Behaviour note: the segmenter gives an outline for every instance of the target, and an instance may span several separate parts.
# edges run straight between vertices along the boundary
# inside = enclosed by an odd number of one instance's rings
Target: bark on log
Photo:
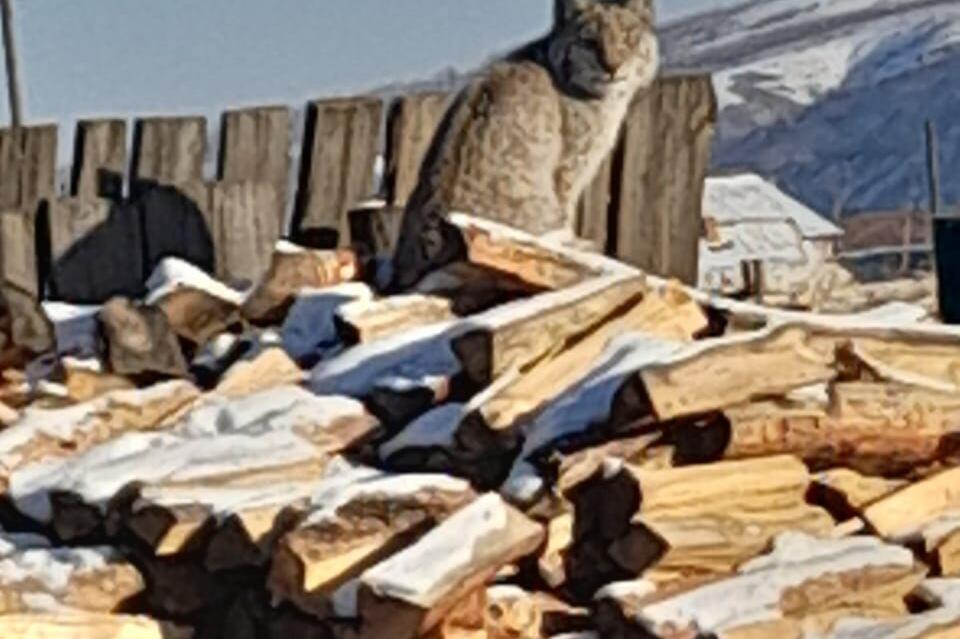
[[[473,500],[475,496],[466,482],[441,475],[418,474],[392,475],[368,468],[351,466],[336,461],[328,468],[307,509],[308,514],[300,525],[282,538],[272,564],[268,585],[274,597],[295,603],[299,608],[322,618],[335,614],[334,601],[337,590],[360,575],[364,570],[414,542],[434,526]]]
[[[615,577],[617,567],[657,583],[666,583],[725,574],[762,552],[774,538],[786,531],[799,531],[827,537],[834,528],[834,521],[824,510],[807,505],[804,499],[810,483],[808,471],[798,459],[784,456],[739,462],[726,462],[664,470],[645,470],[623,465],[619,473],[615,472],[619,462],[611,461],[599,477],[569,490],[567,494],[576,506],[576,519],[582,536],[568,558],[575,576],[605,569],[602,564],[591,565],[589,558],[598,552],[611,563],[606,569]],[[617,504],[598,503],[599,496],[623,491]],[[591,532],[589,522],[604,522]]]
[[[841,465],[868,475],[895,476],[910,473],[916,469],[950,457],[954,447],[949,443],[957,437],[960,403],[952,395],[894,383],[855,381],[834,384],[828,391],[826,406],[810,402],[768,401],[726,409],[725,414],[731,425],[731,441],[726,453],[730,458],[786,453],[795,454],[815,468],[828,468]]]
[[[357,257],[350,251],[318,251],[303,249],[287,243],[280,243],[274,253],[270,268],[242,308],[242,316],[255,323],[281,323],[299,291],[307,287],[318,288],[332,286],[357,279],[360,275]]]
[[[0,616],[32,612],[44,612],[55,606],[70,610],[107,613],[116,610],[143,591],[145,587],[143,578],[134,566],[122,558],[119,553],[110,548],[71,549],[50,547],[43,538],[37,538],[31,535],[9,535],[0,533]]]
[[[414,545],[366,571],[361,578],[358,596],[358,611],[363,624],[364,639],[412,639],[435,628],[453,607],[466,596],[489,581],[500,568],[530,554],[539,546],[543,538],[542,528],[505,503],[495,493],[480,498],[448,519]]]
[[[348,303],[338,308],[336,317],[342,341],[349,345],[371,342],[397,334],[419,326],[452,320],[454,316],[450,300],[437,297],[418,295],[397,296],[371,301],[362,300]]]
[[[162,311],[156,308],[138,306],[125,298],[115,298],[106,303],[99,314],[108,347],[108,354],[111,370],[119,375],[134,376],[187,377],[188,367],[176,335]]]
[[[925,571],[908,550],[867,537],[832,540],[817,539],[804,534],[787,533],[777,539],[772,553],[747,562],[734,575],[697,584],[679,584],[672,589],[657,590],[650,582],[640,581],[609,585],[598,596],[601,602],[597,620],[606,636],[616,637],[631,636],[624,633],[645,631],[663,639],[682,639],[702,634],[726,637],[798,637],[828,632],[838,619],[850,616],[882,619],[906,614],[904,599],[923,579]]]

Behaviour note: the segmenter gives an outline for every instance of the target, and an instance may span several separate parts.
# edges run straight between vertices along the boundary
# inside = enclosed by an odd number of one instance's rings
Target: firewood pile
[[[432,274],[412,291],[386,297],[376,292],[374,263],[350,251],[315,251],[281,242],[269,271],[252,291],[238,292],[173,259],[158,268],[145,300],[115,299],[97,309],[44,304],[58,351],[39,358],[5,347],[0,396],[0,636],[45,639],[297,638],[352,639],[635,639],[922,639],[960,638],[960,330],[935,323],[916,305],[892,304],[857,314],[825,315],[775,309],[709,295],[649,276],[608,258],[573,250],[468,216],[454,216],[470,258]]]

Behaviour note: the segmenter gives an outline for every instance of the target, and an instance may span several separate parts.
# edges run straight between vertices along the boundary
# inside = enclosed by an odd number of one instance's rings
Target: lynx
[[[393,282],[395,288],[411,287],[429,271],[457,259],[463,249],[459,235],[443,221],[447,213],[459,211],[499,221],[538,235],[550,234],[563,239],[573,238],[578,200],[614,146],[625,114],[636,92],[652,83],[658,68],[658,45],[654,34],[651,0],[555,0],[554,25],[548,34],[496,62],[469,83],[453,101],[441,123],[424,160],[418,182],[405,211],[395,258]]]

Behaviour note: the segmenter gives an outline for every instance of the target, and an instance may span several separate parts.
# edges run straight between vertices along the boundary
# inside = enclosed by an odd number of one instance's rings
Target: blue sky
[[[196,112],[215,113],[224,107],[272,103],[299,104],[307,99],[356,92],[388,82],[426,77],[450,65],[469,69],[496,52],[544,30],[549,20],[551,0],[13,0],[26,93],[26,109],[28,121],[57,121],[70,128],[75,117]],[[660,0],[660,18],[668,18],[717,4],[720,0]],[[0,123],[8,122],[5,75],[0,74]]]

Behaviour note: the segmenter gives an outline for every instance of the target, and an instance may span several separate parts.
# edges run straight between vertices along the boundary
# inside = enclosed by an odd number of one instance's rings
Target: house
[[[772,183],[755,174],[738,175],[706,178],[703,200],[704,234],[700,244],[699,286],[703,289],[726,293],[740,292],[750,286],[744,265],[758,266],[762,274],[762,292],[801,298],[809,287],[811,279],[824,265],[835,257],[837,244],[843,235],[842,229],[781,191]]]

